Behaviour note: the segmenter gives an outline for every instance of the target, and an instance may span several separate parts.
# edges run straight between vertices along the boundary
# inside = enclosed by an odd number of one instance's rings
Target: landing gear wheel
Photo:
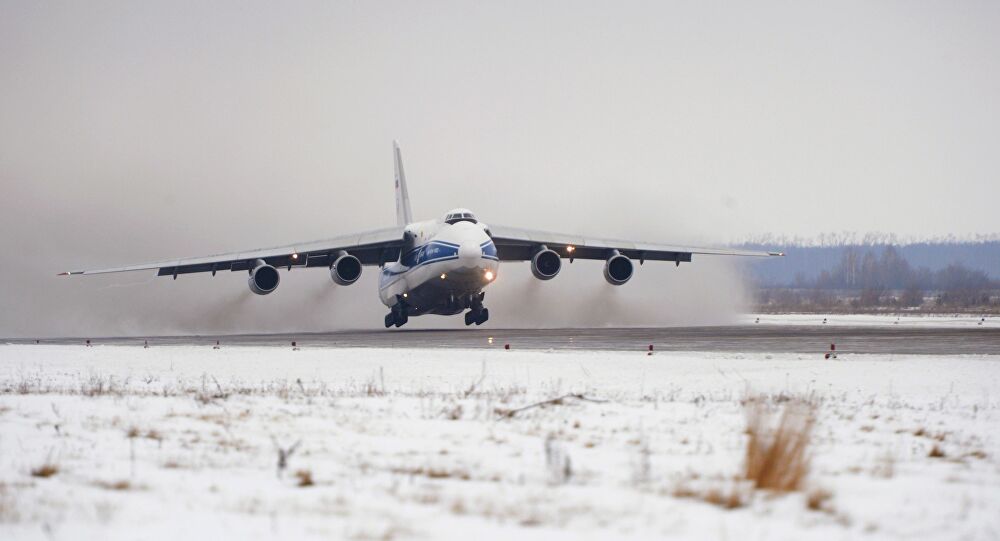
[[[408,314],[400,310],[394,310],[385,316],[385,327],[389,328],[393,326],[400,327],[408,322]]]
[[[467,326],[474,323],[478,326],[485,322],[489,319],[489,312],[487,308],[482,308],[479,310],[470,310],[465,313],[465,323]]]
[[[406,324],[408,321],[408,315],[404,314],[403,314],[399,317],[395,318],[395,325],[397,328],[402,326]]]

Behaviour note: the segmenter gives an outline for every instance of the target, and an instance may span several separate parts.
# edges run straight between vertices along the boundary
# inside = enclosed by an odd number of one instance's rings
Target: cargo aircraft
[[[603,275],[608,283],[619,286],[629,281],[635,271],[634,260],[642,264],[646,261],[692,262],[693,255],[778,256],[782,253],[678,246],[547,232],[482,223],[469,209],[457,208],[449,211],[442,219],[413,222],[401,153],[395,141],[393,145],[397,226],[316,241],[195,258],[173,260],[103,269],[64,272],[60,275],[91,275],[132,271],[156,271],[158,276],[176,277],[182,274],[227,271],[243,271],[249,273],[248,284],[253,294],[266,295],[276,290],[280,281],[279,269],[318,267],[327,268],[333,282],[344,287],[357,282],[364,266],[379,266],[378,292],[381,302],[391,310],[384,318],[385,327],[400,327],[408,322],[409,317],[427,314],[452,315],[464,313],[465,325],[481,325],[489,319],[489,311],[484,305],[485,287],[497,279],[501,261],[529,262],[532,274],[539,280],[551,280],[560,272],[563,260],[588,259],[605,261]]]

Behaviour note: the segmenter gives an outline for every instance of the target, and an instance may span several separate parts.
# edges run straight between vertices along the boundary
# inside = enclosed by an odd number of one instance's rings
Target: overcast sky
[[[264,299],[246,297],[245,275],[144,282],[148,275],[56,281],[54,273],[69,268],[115,265],[321,238],[393,224],[391,139],[402,145],[415,216],[432,218],[457,205],[472,208],[485,222],[669,242],[721,243],[760,233],[810,235],[830,231],[886,231],[906,235],[989,233],[1000,231],[1000,109],[1000,2],[648,2],[160,2],[0,2],[0,182],[3,188],[0,335],[219,331],[378,326],[383,310],[376,299],[373,272],[352,288],[333,288],[321,269],[284,280],[278,292]],[[627,323],[662,323],[661,306],[691,296],[690,312],[740,296],[729,268],[709,263],[674,270],[666,282],[646,265],[629,293],[608,293],[597,268],[575,266],[566,281],[536,296],[523,268],[509,270],[508,298],[522,294],[549,307],[580,290],[618,300],[631,299],[657,316],[622,318]]]

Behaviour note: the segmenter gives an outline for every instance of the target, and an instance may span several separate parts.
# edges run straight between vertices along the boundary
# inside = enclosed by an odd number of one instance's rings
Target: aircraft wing
[[[693,254],[758,257],[783,256],[781,252],[773,252],[695,247],[679,246],[614,239],[608,239],[569,234],[555,233],[502,226],[491,226],[489,232],[497,249],[498,258],[502,261],[521,261],[530,260],[539,246],[543,244],[566,258],[606,260],[612,250],[618,250],[622,255],[640,261],[651,260],[681,262],[691,262]]]
[[[158,276],[176,276],[180,274],[204,272],[251,270],[256,260],[260,259],[275,267],[314,267],[331,265],[342,249],[356,257],[365,265],[378,265],[398,259],[402,243],[402,227],[394,227],[322,240],[270,248],[252,250],[185,259],[171,260],[103,269],[70,271],[60,275],[89,275],[133,271],[156,270]]]

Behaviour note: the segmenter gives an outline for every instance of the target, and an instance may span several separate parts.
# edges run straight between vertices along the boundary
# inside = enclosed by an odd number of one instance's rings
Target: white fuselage
[[[379,294],[381,302],[390,308],[402,303],[410,316],[431,313],[445,315],[457,314],[469,307],[469,300],[495,279],[499,264],[496,249],[483,224],[466,221],[459,221],[451,224],[435,220],[410,224],[405,229],[405,242],[398,262],[386,264],[379,275]]]

